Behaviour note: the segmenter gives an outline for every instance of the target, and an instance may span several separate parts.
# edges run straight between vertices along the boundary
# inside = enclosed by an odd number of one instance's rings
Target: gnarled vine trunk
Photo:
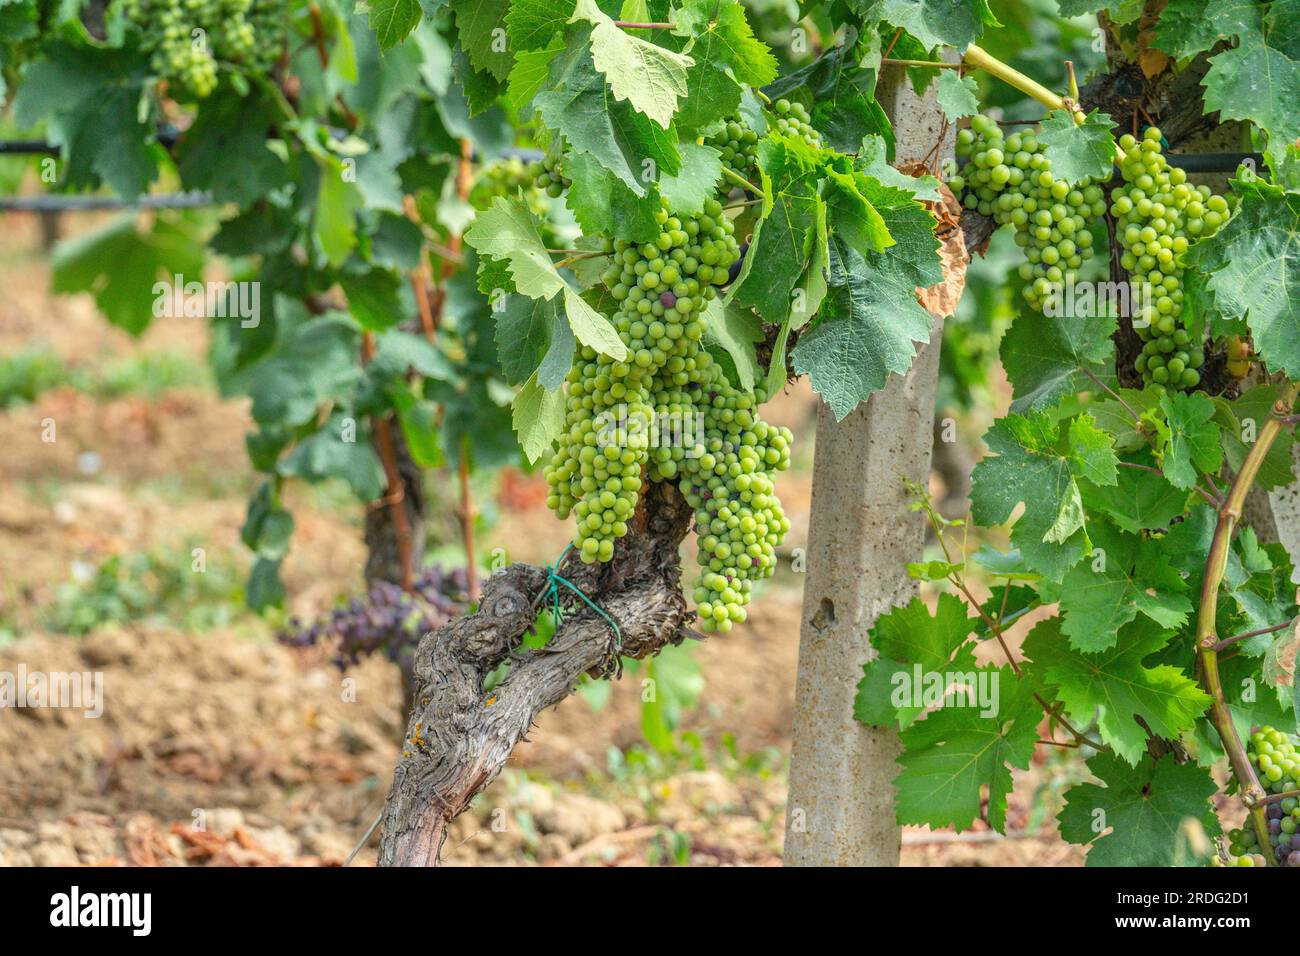
[[[381,866],[436,866],[451,821],[498,775],[541,711],[571,695],[584,672],[603,677],[618,670],[620,655],[639,659],[695,634],[686,627],[688,613],[681,591],[679,546],[691,523],[694,513],[674,486],[664,482],[649,482],[639,525],[619,543],[612,562],[585,566],[571,553],[559,572],[618,624],[618,638],[608,622],[561,584],[558,593],[565,617],[549,644],[539,649],[519,650],[549,594],[547,569],[520,563],[497,572],[486,582],[479,612],[456,620],[422,639],[415,658],[416,694],[400,759],[382,817]],[[482,690],[486,676],[505,660],[512,661],[507,677],[491,691]]]

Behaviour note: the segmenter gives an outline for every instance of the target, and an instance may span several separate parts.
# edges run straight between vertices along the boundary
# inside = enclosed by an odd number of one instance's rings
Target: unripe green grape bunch
[[[283,2],[257,3],[252,0],[120,0],[119,11],[140,34],[142,48],[151,55],[151,70],[168,81],[170,92],[179,97],[206,98],[216,90],[220,63],[233,64],[249,72],[268,73],[281,55],[285,33],[283,23],[285,12]]]
[[[550,156],[546,156],[541,160],[533,163],[529,168],[529,172],[533,180],[534,186],[552,199],[558,199],[569,186],[571,182],[563,176],[560,160]]]
[[[755,163],[758,135],[738,113],[728,118],[717,132],[705,138],[704,143],[718,150],[723,166],[743,178],[749,179]],[[801,139],[810,146],[821,147],[821,135],[811,126],[809,113],[801,104],[784,99],[778,99],[767,112],[773,128],[786,135]],[[730,191],[730,184],[723,183],[723,191]]]
[[[1093,256],[1093,239],[1087,224],[1105,215],[1106,207],[1103,191],[1087,177],[1074,186],[1053,176],[1044,148],[1031,131],[1005,136],[992,118],[974,116],[970,128],[958,131],[957,156],[971,159],[961,174],[949,180],[950,187],[968,208],[994,218],[997,223],[1014,225],[1016,244],[1025,250],[1026,261],[1017,271],[1024,284],[1022,294],[1033,309],[1042,310],[1050,294],[1077,279],[1079,268]]]
[[[693,589],[702,630],[725,632],[744,618],[753,582],[776,571],[775,550],[789,526],[776,497],[772,474],[789,466],[791,433],[761,421],[754,410],[764,394],[749,395],[734,388],[701,342],[704,331],[702,312],[719,288],[733,280],[741,255],[731,222],[716,196],[695,216],[674,215],[665,202],[656,215],[660,230],[651,243],[607,242],[610,264],[601,278],[618,309],[610,319],[629,355],[619,362],[588,347],[579,348],[569,374],[565,426],[545,473],[549,485],[548,504],[562,519],[572,514],[577,523],[574,545],[584,563],[611,560],[616,541],[631,530],[644,480],[675,481],[695,512],[700,572]],[[549,186],[564,183],[555,165],[545,168]]]
[[[1229,865],[1244,866],[1266,866],[1265,852],[1271,854],[1278,865],[1300,868],[1300,801],[1290,796],[1266,805],[1270,846],[1261,848],[1255,828],[1249,825],[1229,833]],[[1247,742],[1248,757],[1266,791],[1275,795],[1300,790],[1300,754],[1293,736],[1269,726],[1256,726]]]
[[[522,192],[533,212],[539,214],[543,211],[537,204],[538,195],[534,172],[530,165],[515,157],[489,162],[479,170],[472,183],[469,198],[471,205],[477,210],[486,210],[497,197],[512,198]]]
[[[1192,341],[1180,318],[1184,307],[1183,270],[1178,261],[1193,240],[1211,235],[1226,222],[1230,208],[1223,196],[1213,195],[1209,187],[1188,185],[1184,170],[1170,165],[1161,151],[1161,131],[1153,127],[1146,130],[1140,142],[1126,133],[1118,142],[1125,155],[1119,167],[1125,184],[1113,190],[1111,208],[1116,224],[1116,237],[1123,251],[1120,262],[1138,287],[1149,292],[1142,314],[1134,316],[1134,328],[1144,345],[1135,365],[1145,383],[1176,389],[1192,389],[1200,383],[1200,370],[1205,361],[1203,343]]]

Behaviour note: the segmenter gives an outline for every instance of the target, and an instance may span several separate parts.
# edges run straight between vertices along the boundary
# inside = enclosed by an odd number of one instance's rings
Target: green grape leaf
[[[1014,413],[996,422],[983,439],[995,457],[985,457],[972,472],[972,515],[977,525],[996,526],[1008,520],[1017,504],[1024,502],[1024,511],[1011,531],[1011,541],[1019,548],[1027,567],[1056,582],[1082,557],[1088,540],[1080,492],[1075,476],[1082,473],[1075,459],[1082,449],[1061,443],[1058,424],[1045,413],[1034,412],[1025,417]],[[1102,441],[1093,434],[1079,434],[1096,469],[1105,458]]]
[[[872,134],[864,137],[856,157],[855,168],[874,179],[883,185],[910,193],[917,200],[938,202],[942,200],[937,179],[927,174],[915,177],[909,176],[888,164],[886,157],[888,152],[887,144],[882,136]]]
[[[412,370],[423,377],[449,383],[456,383],[460,377],[456,368],[439,347],[423,336],[391,328],[376,335],[376,348],[374,356],[367,366],[367,371],[380,378],[405,378]]]
[[[510,296],[503,310],[497,316],[495,338],[499,366],[508,384],[519,384],[529,379],[538,368],[550,344],[554,328],[558,322],[565,321],[559,316],[554,300],[536,300],[521,296]]]
[[[1112,529],[1103,522],[1094,521],[1088,529],[1094,548],[1090,559],[1078,564],[1064,576],[1059,597],[1063,621],[1061,631],[1069,638],[1071,647],[1086,652],[1100,652],[1114,646],[1121,628],[1134,620],[1139,612],[1166,628],[1177,628],[1187,620],[1192,604],[1186,593],[1187,585],[1161,548],[1159,540],[1147,540]]]
[[[625,32],[591,0],[578,0],[570,23],[587,22],[592,24],[590,38],[592,61],[596,69],[604,76],[615,99],[627,102],[666,130],[670,124],[679,98],[687,95],[687,69],[695,62],[691,58]]]
[[[904,28],[928,49],[938,46],[952,46],[962,50],[979,38],[985,26],[997,27],[1001,25],[993,15],[986,0],[873,0],[855,0],[851,5],[866,17],[874,17]]]
[[[450,0],[449,6],[453,13],[460,43],[475,70],[491,75],[497,82],[504,82],[508,79],[513,60],[507,41],[506,14],[510,5],[509,0]]]
[[[341,265],[358,243],[355,216],[366,204],[357,183],[338,158],[327,155],[322,163],[313,223],[316,237],[328,264],[335,267]]]
[[[562,293],[568,320],[578,341],[620,361],[626,357],[627,351],[609,320],[590,306],[564,280],[550,259],[531,214],[521,201],[497,197],[489,208],[480,213],[471,229],[465,233],[465,242],[483,256],[507,260],[518,291],[535,299],[549,300]]]
[[[1203,393],[1167,392],[1161,396],[1160,406],[1166,417],[1169,429],[1169,443],[1164,455],[1163,474],[1176,488],[1189,489],[1195,486],[1200,472],[1216,473],[1223,459],[1218,427],[1211,421],[1215,413],[1214,403]]]
[[[253,419],[263,425],[300,426],[312,421],[324,402],[342,400],[349,396],[362,373],[356,359],[359,347],[359,331],[352,319],[336,314],[329,314],[304,321],[281,334],[274,350],[269,356],[250,368],[247,390],[252,399]]]
[[[271,607],[278,607],[283,605],[285,590],[279,575],[280,561],[259,556],[255,561],[249,575],[245,588],[245,601],[250,609],[259,612]]]
[[[660,174],[676,174],[680,167],[675,131],[665,131],[625,102],[618,102],[611,97],[603,76],[595,70],[589,46],[576,36],[552,63],[547,85],[533,100],[545,124],[566,139],[574,151],[590,153],[641,197],[647,194],[644,177],[648,163]]]
[[[287,552],[294,525],[293,516],[278,504],[275,498],[272,481],[265,481],[259,487],[257,492],[250,498],[246,519],[241,531],[241,539],[246,546],[262,557],[279,561]]]
[[[1189,493],[1176,488],[1160,475],[1143,470],[1120,467],[1117,473],[1117,482],[1104,488],[1087,482],[1081,488],[1085,510],[1102,512],[1121,529],[1131,534],[1146,530],[1167,528],[1174,518],[1185,511]]]
[[[155,141],[154,130],[145,122],[140,106],[148,63],[136,51],[56,41],[44,48],[45,56],[29,64],[14,100],[14,116],[20,129],[44,125],[46,138],[60,147],[65,163],[61,169],[60,186],[69,189],[94,189],[103,183],[128,200],[144,192],[157,173],[161,150]]]
[[[551,61],[564,50],[563,39],[557,38],[552,44],[540,49],[518,52],[507,83],[505,102],[510,109],[521,114],[531,114],[530,107],[536,94],[545,86],[549,74]]]
[[[564,427],[566,395],[562,389],[549,390],[540,385],[535,372],[515,398],[512,407],[512,424],[519,438],[522,449],[529,462],[535,462],[548,452]]]
[[[511,0],[505,20],[510,48],[517,57],[523,52],[541,49],[550,45],[557,34],[564,30],[574,12],[575,0]]]
[[[1042,122],[1039,140],[1044,145],[1047,159],[1051,162],[1051,175],[1074,185],[1086,177],[1096,181],[1104,181],[1110,178],[1117,146],[1111,131],[1116,126],[1109,116],[1094,109],[1081,124],[1076,124],[1073,117],[1065,110],[1052,111]]]
[[[1173,634],[1146,618],[1124,626],[1117,644],[1098,653],[1086,653],[1063,640],[1062,633],[1077,610],[1068,610],[1062,605],[1063,618],[1050,618],[1036,625],[1024,641],[1024,652],[1056,690],[1056,699],[1064,704],[1066,715],[1077,725],[1086,725],[1095,719],[1103,741],[1131,766],[1137,766],[1146,751],[1147,732],[1139,721],[1143,721],[1155,736],[1174,740],[1193,727],[1212,700],[1182,669],[1165,663],[1149,668],[1143,662],[1166,645]]]
[[[159,217],[147,232],[137,231],[135,214],[124,214],[98,230],[77,235],[60,243],[53,252],[52,291],[59,293],[90,292],[94,297],[96,306],[110,323],[134,335],[140,335],[153,320],[155,307],[170,303],[174,276],[179,275],[193,281],[200,279],[203,262],[201,239],[184,220]]]
[[[889,190],[863,173],[853,169],[836,168],[839,163],[826,167],[824,195],[836,233],[850,246],[863,252],[880,252],[895,242],[881,213],[876,209],[869,196],[887,194],[897,201],[902,201],[895,190]]]
[[[764,188],[772,202],[754,236],[751,255],[765,267],[750,270],[740,277],[732,295],[737,302],[753,307],[769,323],[780,325],[791,315],[795,290],[806,271],[813,252],[814,233],[819,223],[824,223],[824,204],[819,187],[821,168],[816,151],[799,140],[773,133],[758,144],[757,157]]]
[[[383,468],[371,442],[348,436],[345,430],[353,419],[340,414],[335,416],[321,429],[299,442],[278,465],[277,472],[286,477],[295,477],[313,483],[332,478],[344,481],[362,501],[371,501],[380,497],[385,489],[385,478]]]
[[[706,200],[711,198],[722,174],[720,155],[715,148],[686,141],[680,146],[681,168],[675,175],[665,175],[660,178],[659,191],[676,215],[694,216],[700,213]]]
[[[1210,68],[1201,83],[1204,88],[1204,108],[1207,113],[1217,110],[1222,120],[1235,119],[1253,122],[1267,132],[1274,143],[1290,143],[1300,136],[1300,63],[1268,44],[1265,33],[1252,32],[1242,36],[1237,46],[1219,53],[1210,60]]]
[[[756,355],[754,345],[765,338],[761,324],[753,312],[716,297],[708,303],[704,313],[705,333],[708,338],[723,348],[733,361],[741,390],[752,391],[761,374]]]
[[[894,781],[899,793],[895,809],[901,825],[926,825],[936,828],[951,826],[959,832],[969,828],[980,812],[982,787],[988,789],[988,824],[998,831],[1005,830],[1007,797],[1012,787],[1011,767],[1027,769],[1032,758],[1042,713],[1028,681],[1019,680],[1010,668],[983,667],[974,674],[996,688],[996,714],[989,716],[972,706],[944,706],[901,733],[904,751],[897,761],[904,768]]]
[[[1084,368],[1103,380],[1113,375],[1110,369],[1115,349],[1111,337],[1116,327],[1115,317],[1078,317],[1030,312],[1027,307],[1018,310],[1014,321],[1002,338],[1000,357],[1013,391],[1012,410],[1017,412],[1050,408],[1066,396],[1095,387],[1084,373]]]
[[[1178,864],[1196,865],[1201,862],[1184,832],[1187,821],[1195,821],[1210,838],[1222,832],[1211,801],[1219,788],[1209,772],[1192,764],[1177,764],[1170,756],[1157,761],[1145,756],[1135,769],[1112,754],[1097,754],[1086,765],[1104,786],[1084,784],[1074,786],[1066,793],[1066,802],[1057,819],[1062,837],[1073,843],[1092,846],[1087,859],[1088,866],[1166,866]]]
[[[369,25],[374,31],[381,50],[385,52],[403,41],[420,22],[422,17],[422,12],[419,0],[369,0]]]
[[[655,218],[656,205],[641,198],[589,153],[574,153],[565,162],[565,175],[571,179],[565,202],[586,235],[628,239],[638,242],[651,242],[659,234],[660,228]]]
[[[977,94],[977,87],[974,78],[969,76],[963,77],[954,70],[940,70],[937,93],[937,102],[950,122],[955,122],[964,117],[977,114],[980,110]]]
[[[398,273],[388,269],[374,268],[357,273],[344,271],[339,276],[339,284],[347,299],[349,311],[364,329],[382,332],[406,318],[407,309],[403,307],[401,292],[405,289],[405,283]]]
[[[1072,420],[1069,427],[1069,444],[1076,457],[1078,476],[1098,486],[1114,485],[1117,481],[1117,461],[1114,449],[1114,438],[1098,428],[1095,419],[1087,412]]]
[[[1224,457],[1232,471],[1239,471],[1254,442],[1259,429],[1271,416],[1273,406],[1280,390],[1274,385],[1259,385],[1245,391],[1239,398],[1229,403],[1217,398],[1216,402],[1226,406],[1227,420],[1215,417],[1223,425],[1222,436]],[[1292,429],[1282,429],[1277,435],[1260,465],[1254,485],[1266,491],[1291,484],[1295,480],[1293,454],[1295,435]]]
[[[1178,59],[1185,59],[1210,49],[1222,40],[1228,40],[1239,35],[1249,35],[1261,29],[1260,5],[1254,0],[1170,0],[1160,14],[1152,46]]]
[[[1246,317],[1255,345],[1271,369],[1284,371],[1290,379],[1300,377],[1300,297],[1294,293],[1300,286],[1300,192],[1285,192],[1257,181],[1238,180],[1231,184],[1241,200],[1238,210],[1214,236],[1194,244],[1183,257],[1207,276],[1218,307],[1229,317]]]
[[[765,44],[755,38],[746,18],[744,6],[736,0],[688,0],[675,14],[677,32],[691,38],[689,49],[694,65],[688,70],[686,98],[682,102],[676,122],[682,129],[695,130],[734,112],[739,105],[744,84],[757,88],[771,82],[777,74],[777,61]]]
[[[202,109],[176,145],[177,167],[185,186],[190,189],[210,190],[217,203],[232,202],[245,206],[289,182],[289,171],[286,163],[267,146],[266,129],[275,123],[274,114],[267,100],[260,96],[251,95],[247,97],[217,97]],[[231,155],[239,157],[239,163],[230,162]]]

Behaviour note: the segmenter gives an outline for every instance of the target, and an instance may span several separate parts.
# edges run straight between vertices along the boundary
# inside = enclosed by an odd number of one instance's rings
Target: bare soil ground
[[[78,639],[45,632],[46,609],[74,574],[113,555],[202,547],[208,562],[248,567],[238,534],[254,479],[244,455],[247,406],[194,386],[149,399],[132,394],[101,402],[64,387],[0,412],[0,629],[15,638],[0,647],[0,670],[102,672],[107,706],[98,720],[59,709],[0,710],[0,865],[338,865],[383,804],[404,721],[396,669],[379,660],[340,675],[322,651],[292,651],[274,643],[268,623],[241,615],[230,625],[196,632],[173,621],[105,625]],[[639,680],[625,676],[599,713],[576,697],[545,715],[508,770],[457,824],[445,856],[451,864],[772,865],[780,862],[790,724],[799,628],[799,579],[789,574],[758,597],[747,624],[697,649],[706,689],[680,727],[699,736],[695,750],[662,757],[641,748]],[[138,341],[106,326],[87,297],[63,298],[48,295],[48,263],[37,251],[35,221],[18,218],[0,241],[0,355],[43,344],[69,364],[90,366],[116,356],[168,349],[203,360],[207,336],[194,320],[164,320]],[[344,494],[300,488],[292,493],[297,529],[284,574],[290,611],[312,613],[357,590],[363,558],[360,508]],[[903,863],[915,865],[1063,865],[1081,862],[1079,851],[1037,836],[1043,807],[1076,770],[1055,761],[1033,768],[1011,809],[1012,830],[1033,832],[1022,840],[905,833]],[[550,561],[568,534],[529,492],[530,478],[514,474],[488,479],[483,553],[500,546],[512,560]],[[780,489],[793,525],[789,547],[806,540],[811,455],[803,455]],[[813,398],[802,388],[774,403],[771,417],[809,436]],[[373,841],[357,863],[373,863]],[[58,440],[41,440],[50,421]]]

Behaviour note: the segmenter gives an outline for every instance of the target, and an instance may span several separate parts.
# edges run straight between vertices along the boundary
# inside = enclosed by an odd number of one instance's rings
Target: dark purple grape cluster
[[[379,653],[400,667],[408,683],[412,680],[416,646],[423,635],[440,627],[454,617],[465,613],[468,607],[468,581],[465,569],[456,568],[449,571],[438,565],[423,570],[413,583],[413,593],[406,593],[399,585],[385,581],[375,582],[364,596],[352,599],[307,624],[295,615],[277,635],[278,642],[293,647],[317,646],[326,640],[338,641],[334,662],[341,670],[356,665],[363,657]]]

